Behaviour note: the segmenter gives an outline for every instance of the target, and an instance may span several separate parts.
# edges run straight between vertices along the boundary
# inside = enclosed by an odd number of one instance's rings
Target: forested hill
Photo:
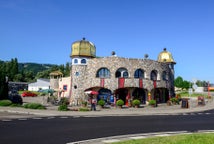
[[[43,71],[56,67],[58,67],[58,65],[50,64],[45,64],[31,63],[18,63],[18,67],[19,71],[31,71],[35,74],[37,74],[39,72]]]
[[[24,82],[32,82],[39,78],[49,78],[49,74],[54,71],[58,70],[62,72],[63,74],[63,76],[69,76],[70,72],[70,65],[68,62],[64,65],[65,64],[60,65],[50,64],[29,63],[18,63],[18,61],[16,57],[15,59],[11,59],[11,61],[4,61],[0,60],[0,72],[1,76],[0,77],[5,77],[6,75],[9,79],[9,81]]]

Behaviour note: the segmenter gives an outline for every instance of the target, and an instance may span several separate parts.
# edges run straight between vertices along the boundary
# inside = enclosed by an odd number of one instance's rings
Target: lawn
[[[162,137],[158,137],[148,138],[136,140],[132,140],[124,141],[113,143],[114,144],[213,144],[214,142],[214,134],[212,133],[208,133],[206,134],[190,134],[178,135]]]

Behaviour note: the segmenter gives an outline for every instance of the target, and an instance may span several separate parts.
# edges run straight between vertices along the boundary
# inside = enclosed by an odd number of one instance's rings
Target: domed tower
[[[170,96],[174,97],[175,96],[174,83],[174,66],[176,63],[173,58],[172,54],[164,48],[164,49],[158,56],[158,62],[165,63],[168,65],[169,71],[167,75],[168,75],[167,80],[169,92],[169,96],[172,97]]]
[[[71,100],[74,104],[78,105],[81,100],[82,100],[82,96],[84,95],[84,86],[85,76],[87,65],[88,60],[96,57],[96,48],[94,44],[92,42],[88,41],[84,38],[82,40],[72,43],[71,50],[71,55],[70,55],[72,63],[71,74]]]

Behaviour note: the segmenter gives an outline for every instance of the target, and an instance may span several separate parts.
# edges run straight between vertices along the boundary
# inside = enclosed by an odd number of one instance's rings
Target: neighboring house
[[[48,79],[37,79],[37,81],[33,83],[30,83],[28,86],[28,90],[31,91],[37,91],[43,89],[50,89],[50,80]]]

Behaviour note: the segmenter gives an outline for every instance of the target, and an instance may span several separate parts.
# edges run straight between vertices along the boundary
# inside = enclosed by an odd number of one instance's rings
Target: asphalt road
[[[23,117],[16,119],[0,120],[0,144],[11,144],[13,143],[18,144],[48,144],[63,144],[76,141],[91,139],[110,136],[131,134],[146,133],[156,132],[177,131],[190,131],[192,132],[200,130],[214,130],[214,110],[201,113],[192,113],[185,115],[169,115],[147,116],[137,116],[99,117],[76,117],[72,116],[66,117],[30,117],[32,118]]]

